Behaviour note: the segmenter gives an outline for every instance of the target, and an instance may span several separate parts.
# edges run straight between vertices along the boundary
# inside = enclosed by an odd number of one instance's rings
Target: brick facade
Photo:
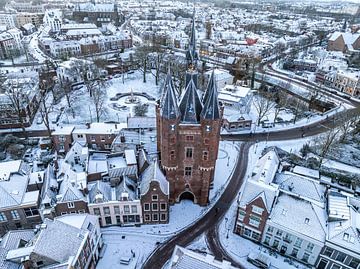
[[[144,224],[159,224],[168,223],[169,219],[169,208],[168,204],[169,202],[168,195],[162,192],[161,188],[158,182],[152,181],[147,192],[141,196],[141,200],[143,219]]]
[[[243,208],[239,207],[237,214],[237,220],[235,225],[234,232],[240,235],[248,238],[255,241],[260,242],[262,237],[263,232],[266,224],[266,220],[268,219],[269,213],[266,208],[264,202],[260,196]],[[252,222],[250,221],[251,218],[255,220],[259,220],[257,223],[256,221]],[[255,209],[262,210],[261,213]]]

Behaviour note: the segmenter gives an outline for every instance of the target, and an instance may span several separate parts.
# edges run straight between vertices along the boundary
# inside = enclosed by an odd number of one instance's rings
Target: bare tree
[[[340,128],[341,134],[339,141],[341,143],[345,141],[350,133],[352,129],[360,119],[360,115],[358,111],[346,111],[345,113],[341,114],[339,114],[338,118],[342,123],[339,128]]]
[[[104,107],[106,99],[106,94],[104,84],[105,86],[105,84],[99,81],[95,84],[95,85],[92,90],[91,99],[93,103],[95,111],[96,121],[100,123],[100,119],[103,114],[105,110],[105,107]]]
[[[340,129],[336,128],[338,129],[332,129],[325,133],[324,133],[316,138],[315,137],[314,143],[319,146],[319,166],[320,168],[325,157],[329,152],[332,148],[333,149],[336,144],[337,140],[337,137],[340,131]]]
[[[24,137],[27,138],[28,136],[25,127],[25,123],[27,120],[27,116],[26,105],[28,102],[27,96],[23,92],[24,89],[16,82],[12,79],[10,84],[5,92],[6,95],[11,103],[12,107],[12,109],[15,113],[17,117],[17,119],[21,127]],[[28,85],[24,85],[24,87],[30,86]]]
[[[146,83],[146,75],[147,71],[148,59],[149,53],[151,53],[152,52],[151,47],[146,45],[142,45],[142,46],[137,47],[135,52],[135,56],[140,63],[139,69],[143,74],[143,82]]]
[[[257,125],[259,126],[262,119],[269,114],[270,111],[275,107],[275,103],[272,100],[272,98],[271,93],[263,92],[263,93],[255,95],[253,99],[253,104],[257,112],[258,116],[257,121]]]

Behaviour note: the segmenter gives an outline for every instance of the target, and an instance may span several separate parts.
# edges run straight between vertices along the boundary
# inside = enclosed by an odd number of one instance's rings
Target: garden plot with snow
[[[132,249],[136,254],[136,258],[131,259],[131,266],[125,268],[133,268],[139,261],[143,262],[150,253],[156,248],[157,244],[167,239],[193,223],[207,212],[217,200],[225,188],[233,172],[238,156],[240,146],[236,143],[222,141],[220,144],[218,158],[216,165],[213,186],[210,192],[210,204],[205,207],[201,207],[188,200],[184,200],[170,207],[169,212],[169,223],[156,225],[143,225],[139,227],[121,227],[115,226],[102,229],[104,236],[104,242],[106,246],[103,259],[100,260],[98,268],[122,268],[120,264],[120,260],[122,256],[128,256]],[[114,267],[105,267],[110,265]],[[121,236],[125,236],[124,240]]]

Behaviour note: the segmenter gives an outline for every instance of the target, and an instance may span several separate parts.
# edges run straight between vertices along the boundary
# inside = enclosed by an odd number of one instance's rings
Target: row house
[[[244,237],[257,242],[280,253],[282,255],[290,257],[308,265],[315,266],[319,256],[325,245],[327,216],[325,203],[326,187],[320,184],[317,178],[309,175],[315,174],[304,167],[295,167],[292,172],[286,171],[281,172],[283,168],[278,156],[274,150],[270,150],[259,160],[253,172],[252,176],[246,183],[239,197],[239,204],[236,223],[234,231]]]
[[[348,94],[352,96],[359,96],[360,94],[360,70],[354,70],[348,69],[346,70],[341,70],[336,73],[336,76],[334,81],[333,86],[340,91]]]
[[[9,161],[0,163],[0,170],[1,174],[0,183],[0,197],[2,197],[0,205],[0,234],[3,235],[9,230],[24,229],[31,229],[41,222],[41,217],[38,208],[40,197],[40,190],[28,191],[29,178],[27,172],[28,169],[22,161],[18,160],[19,161]]]
[[[143,223],[141,211],[141,204],[139,199],[137,199],[136,190],[136,182],[125,176],[120,179],[110,178],[111,182],[98,181],[90,187],[89,185],[88,205],[90,213],[94,215],[98,216],[101,226],[118,225],[134,225]]]
[[[5,25],[8,29],[15,28],[17,26],[16,17],[16,13],[8,12],[1,12],[0,15],[0,25]]]
[[[44,200],[48,200],[47,204],[43,203],[44,215],[49,218],[69,214],[91,213],[97,216],[101,226],[118,225],[136,225],[144,223],[168,223],[168,182],[157,165],[149,160],[145,151],[141,149],[137,158],[134,150],[126,150],[122,153],[114,153],[93,151],[78,142],[74,142],[64,159],[58,158],[52,170],[52,175],[48,176],[49,183],[44,183]],[[48,187],[52,183],[54,187]],[[148,202],[151,201],[151,208]],[[55,183],[59,181],[59,186]],[[50,182],[51,177],[54,181]]]
[[[76,56],[81,55],[81,48],[79,43],[75,41],[71,40],[65,40],[63,41],[56,41],[51,43],[50,48],[50,54],[55,57],[59,58],[64,57],[64,58]]]
[[[19,245],[7,251],[4,261],[22,265],[24,269],[48,268],[60,268],[86,269],[91,269],[95,268],[100,256],[100,252],[103,246],[103,241],[99,225],[95,216],[84,214],[76,216],[64,216],[53,219],[55,220],[46,219],[33,233],[31,237],[24,231],[20,238],[24,238]]]
[[[22,27],[22,26],[30,23],[31,24],[38,28],[42,25],[43,21],[44,13],[27,13],[21,12],[23,13],[17,13],[16,18],[17,23],[17,27]]]
[[[81,128],[76,128],[73,126],[62,126],[55,129],[52,133],[52,138],[55,150],[59,153],[67,153],[75,141],[79,143],[95,150],[101,150],[110,151],[113,142],[120,131],[127,124],[121,124],[93,123],[88,125]]]
[[[234,232],[253,241],[260,242],[262,237],[267,219],[270,213],[276,196],[278,191],[276,186],[271,183],[279,167],[280,161],[275,151],[270,151],[262,157],[257,163],[254,169],[252,177],[248,180],[240,194],[238,203],[237,220],[234,228]]]
[[[122,128],[121,130],[113,142],[112,146],[112,150],[116,152],[123,152],[127,149],[132,149],[137,150],[142,147],[147,153],[152,154],[157,153],[156,136],[156,117],[127,117],[127,124],[126,128]]]

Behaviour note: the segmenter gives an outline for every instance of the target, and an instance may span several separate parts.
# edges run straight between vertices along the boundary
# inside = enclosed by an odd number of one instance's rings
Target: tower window
[[[194,136],[190,135],[186,135],[186,140],[187,142],[191,142],[194,141]]]
[[[208,160],[208,151],[203,151],[203,160],[206,161]]]
[[[186,158],[193,158],[193,148],[186,148]]]
[[[175,144],[175,137],[171,137],[170,139],[170,143],[173,144]]]
[[[192,174],[192,167],[185,167],[184,174],[186,176],[191,176]]]
[[[176,151],[172,150],[170,152],[170,160],[174,160],[175,158],[175,152]]]
[[[210,132],[212,128],[211,127],[210,125],[206,125],[205,130],[206,128],[206,132]]]
[[[207,145],[209,144],[209,139],[207,138],[204,139],[204,144]]]

